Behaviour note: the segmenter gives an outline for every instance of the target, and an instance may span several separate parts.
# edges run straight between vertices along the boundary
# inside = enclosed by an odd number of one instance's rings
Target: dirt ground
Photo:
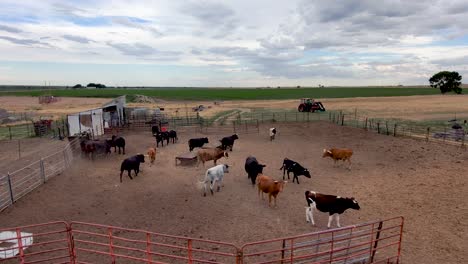
[[[468,95],[435,95],[431,96],[413,96],[391,97],[371,97],[351,98],[319,99],[328,110],[345,110],[351,112],[357,111],[357,114],[364,115],[369,117],[392,118],[397,118],[413,120],[440,120],[457,118],[468,118]],[[179,102],[168,101],[164,103],[153,104],[143,103],[130,103],[129,106],[148,107],[165,107],[166,111],[171,113],[177,110],[181,113],[185,115],[185,103],[187,103],[189,113],[193,107],[201,104],[212,107],[199,113],[203,116],[211,116],[221,111],[225,111],[233,109],[243,109],[247,111],[252,108],[276,109],[277,110],[286,109],[295,110],[299,104],[299,100],[253,100],[251,101],[224,101],[215,106],[213,101],[197,102]]]
[[[126,177],[119,183],[119,166],[125,156],[114,154],[106,159],[91,161],[78,159],[73,168],[54,178],[0,214],[0,226],[5,227],[59,220],[95,222],[110,225],[150,230],[156,232],[232,242],[239,245],[245,242],[317,231],[326,229],[328,215],[321,213],[315,214],[316,228],[305,222],[304,207],[304,191],[308,190],[357,198],[361,207],[361,211],[349,210],[341,217],[342,226],[397,216],[405,216],[403,243],[403,263],[465,263],[468,259],[468,224],[466,217],[468,202],[464,198],[468,192],[468,151],[455,147],[403,138],[396,138],[367,132],[363,130],[337,126],[327,123],[318,122],[307,124],[275,124],[279,131],[275,142],[268,141],[267,127],[262,127],[259,134],[240,134],[229,159],[220,161],[233,167],[225,177],[225,187],[213,196],[202,197],[197,181],[201,180],[208,165],[204,168],[175,166],[173,157],[188,150],[186,142],[189,138],[203,135],[180,131],[179,143],[159,148],[154,166],[143,165],[141,174],[133,180]],[[300,184],[287,183],[283,193],[278,194],[278,208],[269,208],[266,201],[261,201],[247,178],[244,168],[245,157],[252,155],[267,166],[264,173],[278,179],[282,178],[280,168],[284,156],[295,160],[311,170],[312,179],[300,178]],[[352,170],[348,170],[342,166],[334,167],[332,161],[321,157],[323,147],[351,147],[354,151]],[[155,143],[148,131],[125,135],[128,147],[126,156],[141,152]],[[227,133],[214,133],[207,135],[213,144]]]
[[[468,118],[468,95],[434,95],[430,96],[375,97],[352,98],[320,99],[320,100],[328,110],[346,110],[371,117],[390,118],[399,118],[413,120],[440,120],[457,118]],[[166,113],[173,114],[178,110],[180,115],[184,115],[187,107],[187,111],[191,113],[193,107],[200,105],[210,106],[212,107],[199,113],[206,118],[220,112],[235,109],[244,109],[246,112],[253,108],[276,109],[274,110],[288,109],[292,110],[296,109],[300,100],[259,100],[237,101],[221,101],[219,105],[215,105],[213,101],[202,101],[198,102],[190,101],[173,101],[155,100],[159,103],[128,103],[128,107],[164,107]],[[39,104],[37,97],[10,97],[0,97],[0,104],[1,108],[14,112],[34,112],[40,115],[58,116],[87,110],[98,107],[110,100],[109,98],[76,98],[60,97],[58,102],[49,104]]]
[[[67,114],[75,113],[99,107],[112,99],[107,98],[83,98],[63,97],[59,97],[57,102],[46,104],[39,104],[38,97],[26,97],[4,96],[0,96],[0,107],[11,112],[32,112],[38,115],[49,116],[59,116]]]

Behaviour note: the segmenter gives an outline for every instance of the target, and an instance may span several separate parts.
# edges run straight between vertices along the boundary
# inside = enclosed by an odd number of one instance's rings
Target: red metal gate
[[[306,263],[310,264],[329,263],[337,264],[354,263],[399,263],[400,256],[403,222],[403,217],[398,217],[382,221],[378,221],[319,232],[284,238],[280,238],[245,244],[241,249],[244,264],[257,263],[257,264],[276,263]]]
[[[228,243],[176,236],[162,234],[140,230],[122,228],[102,225],[77,222],[72,222],[70,226],[74,249],[73,252],[75,263],[236,263],[238,250],[236,246]]]
[[[229,243],[161,234],[147,231],[79,222],[56,222],[5,229],[0,229],[0,263],[45,263],[49,264],[64,263],[214,263],[258,264],[275,263],[306,263],[314,264],[325,263],[334,264],[381,263],[394,264],[400,262],[400,258],[403,223],[403,217],[401,217],[291,237],[248,243],[239,248]]]

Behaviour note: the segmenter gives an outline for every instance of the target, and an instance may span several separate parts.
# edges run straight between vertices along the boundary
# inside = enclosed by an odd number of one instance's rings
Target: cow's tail
[[[202,190],[205,183],[205,179],[207,179],[208,173],[208,169],[205,174],[205,177],[200,181],[201,180],[197,180],[197,187],[200,191]]]

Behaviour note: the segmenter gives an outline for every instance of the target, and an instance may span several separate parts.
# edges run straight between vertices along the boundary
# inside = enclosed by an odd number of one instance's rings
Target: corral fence
[[[64,118],[59,120],[40,120],[35,122],[29,121],[25,123],[21,124],[8,125],[0,126],[0,140],[11,140],[27,138],[32,137],[43,137],[64,138],[69,135],[68,127]]]
[[[397,137],[398,136],[415,138],[423,140],[448,144],[453,145],[458,145],[462,147],[466,147],[468,136],[468,126],[461,126],[457,129],[453,129],[453,125],[449,124],[434,126],[419,124],[409,124],[400,120],[396,120],[377,118],[372,118],[354,113],[346,113],[342,111],[331,111],[327,113],[329,121],[344,126],[348,126],[365,129],[367,131],[372,131],[381,134],[389,135]]]
[[[308,263],[312,264],[327,263],[339,264],[376,263],[400,263],[403,225],[403,217],[389,219],[301,235],[249,243],[239,247],[230,243],[163,234],[154,232],[81,222],[56,222],[12,228],[0,228],[0,234],[4,234],[0,239],[0,262],[9,261],[8,263],[193,263],[234,263],[238,264],[295,263]]]
[[[0,171],[0,211],[10,206],[16,201],[41,185],[47,182],[51,178],[61,173],[66,169],[71,166],[74,155],[80,150],[79,139],[75,139],[71,141],[62,149],[46,156],[18,170],[10,172]]]

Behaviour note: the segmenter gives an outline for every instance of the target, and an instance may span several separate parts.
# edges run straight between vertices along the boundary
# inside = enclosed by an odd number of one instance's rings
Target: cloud
[[[4,25],[0,25],[0,31],[5,31],[11,33],[20,33],[23,31],[17,28]]]
[[[5,36],[0,36],[0,39],[2,39],[10,42],[15,44],[27,46],[39,45],[42,46],[50,46],[49,44],[35,40],[31,39],[21,39]]]
[[[153,35],[158,37],[162,35],[162,33],[157,29],[153,27],[148,25],[151,21],[136,18],[132,17],[128,17],[119,16],[115,17],[112,17],[111,20],[113,23],[125,26],[126,27],[140,29],[142,30],[151,32]]]
[[[86,44],[91,42],[93,41],[85,37],[83,37],[72,35],[64,35],[62,36],[65,40],[66,39],[70,41]]]
[[[214,32],[210,35],[215,38],[222,38],[232,33],[238,26],[239,21],[235,16],[234,10],[228,6],[218,2],[202,0],[198,1],[192,1],[183,5],[181,9],[182,13],[184,13],[197,19],[201,24],[204,30],[200,32],[207,33],[209,28],[209,32]]]
[[[446,67],[449,66],[457,66],[468,65],[468,56],[464,56],[460,57],[450,58],[444,59],[434,60],[431,62],[437,65]]]
[[[108,43],[108,45],[120,51],[122,54],[132,56],[138,56],[136,57],[151,55],[155,53],[156,51],[155,49],[151,47],[144,44],[137,43],[135,44],[113,43]]]

